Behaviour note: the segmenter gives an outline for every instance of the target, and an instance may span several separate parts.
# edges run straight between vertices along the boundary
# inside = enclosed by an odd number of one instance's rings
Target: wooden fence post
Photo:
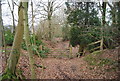
[[[43,49],[43,46],[41,44],[40,46],[40,51],[44,50]]]
[[[72,56],[72,45],[70,45],[69,48],[70,51],[69,58],[73,57]]]
[[[100,43],[100,50],[103,51],[103,36]]]

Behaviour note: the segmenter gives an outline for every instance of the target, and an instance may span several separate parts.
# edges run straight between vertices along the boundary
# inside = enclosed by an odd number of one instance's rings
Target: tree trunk
[[[49,40],[52,40],[52,32],[51,23],[51,19],[48,20],[49,34]]]
[[[104,40],[103,35],[103,27],[104,27],[106,23],[105,19],[106,17],[105,18],[106,14],[106,2],[103,2],[102,7],[103,12],[102,13],[102,21],[101,34],[101,39],[100,50],[103,50],[103,44]]]
[[[13,44],[9,59],[8,60],[8,66],[7,71],[8,71],[13,74],[15,74],[16,69],[16,65],[18,62],[20,54],[20,50],[23,37],[24,28],[23,23],[23,9],[22,2],[20,2],[19,8],[18,11],[19,9],[18,14],[19,17],[18,22],[18,26],[17,26],[15,35]]]
[[[115,26],[116,22],[116,5],[117,4],[113,3],[113,6],[108,3],[108,4],[111,9],[112,21],[112,26]]]
[[[84,47],[85,46],[80,46],[79,44],[79,50],[78,51],[79,55],[76,56],[78,57],[83,55]]]
[[[88,23],[89,13],[89,2],[86,2],[86,14],[85,21],[85,25],[86,25],[90,24]]]
[[[4,29],[3,26],[2,13],[2,6],[1,8],[2,4],[1,6],[1,0],[0,1],[0,39],[1,37],[0,42],[0,48],[2,48],[1,53],[2,54],[3,47],[4,43],[4,31],[3,33]]]
[[[31,4],[32,16],[32,24],[33,36],[34,43],[32,44],[36,45],[36,40],[35,42],[36,38],[35,40],[35,34],[34,23],[34,19],[33,8],[33,4],[32,0],[31,0]]]
[[[30,67],[31,73],[31,79],[35,79],[35,74],[34,67],[33,54],[31,45],[30,40],[29,30],[28,21],[28,2],[23,2],[24,12],[24,16],[23,14],[24,18],[24,32],[25,40],[27,48],[29,55],[30,66],[31,68]]]
[[[2,30],[3,32],[2,20],[2,13],[1,4],[1,0],[0,1],[0,57],[3,52],[3,44],[2,39],[3,33]],[[2,59],[0,59],[0,63],[1,63],[0,67],[2,67],[1,65],[2,65]],[[2,68],[0,70],[0,72],[2,72]]]
[[[12,33],[15,34],[15,24],[14,11],[14,1],[12,0],[12,9],[8,0],[7,1],[11,12],[13,24],[12,31]]]
[[[117,22],[119,26],[120,24],[120,0],[118,3],[118,9],[117,18]],[[120,25],[119,27],[119,32],[120,30]]]
[[[106,21],[105,20],[106,16],[105,18],[106,14],[106,2],[103,2],[102,7],[103,12],[102,13],[102,25],[105,26]]]
[[[12,10],[11,14],[12,13],[13,22],[13,26],[12,33],[15,34],[15,23],[14,12]]]
[[[13,31],[12,31],[14,35],[15,33],[15,23],[14,12],[14,1],[12,0],[12,4],[13,10],[11,12],[13,19]]]
[[[52,30],[51,23],[53,22],[51,22],[53,11],[53,2],[48,0],[48,4],[47,9],[48,10],[47,15],[48,13],[47,17],[48,15],[48,22],[49,34],[49,40],[52,40]]]
[[[2,11],[1,4],[1,0],[0,1],[0,39],[1,37],[0,42],[0,47],[4,46],[2,44],[2,38],[3,32],[2,34],[3,29],[2,24]]]
[[[3,50],[4,50],[5,58],[6,56],[6,49],[5,36],[5,32],[3,24],[2,15],[2,7],[1,0],[0,1],[0,39],[1,37],[0,41],[0,45],[1,53],[0,54],[3,54]],[[7,64],[7,59],[5,59],[6,61]],[[3,46],[4,46],[4,47],[3,48]]]

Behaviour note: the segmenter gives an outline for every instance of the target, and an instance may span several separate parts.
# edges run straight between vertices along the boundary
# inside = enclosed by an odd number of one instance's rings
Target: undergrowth
[[[22,71],[19,69],[16,70],[15,74],[12,74],[7,68],[7,71],[3,74],[0,76],[0,81],[5,81],[3,80],[8,81],[20,81],[20,79],[24,79],[26,78],[22,75]]]
[[[45,44],[40,40],[36,40],[35,43],[37,45],[32,45],[32,48],[31,48],[33,52],[33,54],[40,56],[38,57],[46,58],[47,56],[47,52],[48,54],[50,50],[46,47],[45,48]],[[23,42],[22,45],[22,49],[27,50],[27,48],[25,42]],[[42,50],[40,50],[40,45],[42,45]],[[31,40],[31,44],[33,44],[33,40]]]
[[[102,51],[96,51],[86,56],[84,59],[89,65],[94,66],[102,67],[105,66],[112,66],[109,68],[105,70],[107,71],[112,70],[116,70],[117,68],[117,66],[118,62],[109,58],[101,57],[102,53],[103,55]]]

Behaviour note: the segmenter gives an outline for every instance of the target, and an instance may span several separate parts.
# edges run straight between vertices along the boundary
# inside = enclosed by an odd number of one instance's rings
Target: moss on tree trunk
[[[18,22],[18,26],[17,26],[15,35],[13,44],[9,59],[8,58],[8,63],[7,72],[8,70],[13,74],[15,74],[16,66],[18,62],[20,54],[20,50],[23,36],[24,29],[23,22],[23,12],[22,3],[20,3],[18,14],[19,16]]]
[[[32,68],[30,68],[31,72],[31,79],[35,79],[35,74],[34,67],[33,54],[31,45],[30,40],[29,30],[28,21],[28,2],[23,2],[24,12],[24,16],[23,14],[24,20],[24,31],[25,41],[27,48],[27,50],[29,54],[30,67]]]

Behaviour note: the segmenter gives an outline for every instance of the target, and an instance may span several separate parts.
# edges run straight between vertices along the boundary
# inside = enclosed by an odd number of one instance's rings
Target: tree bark
[[[111,9],[112,21],[112,26],[115,26],[116,22],[116,7],[115,9],[116,5],[114,2],[113,6],[108,3],[108,4]]]
[[[118,9],[117,18],[117,22],[119,26],[120,24],[120,0],[118,3]],[[120,30],[120,25],[119,27],[119,32]]]
[[[8,0],[7,1],[11,12],[13,24],[12,31],[12,33],[15,34],[15,24],[14,11],[14,1],[12,0],[12,9]]]
[[[49,34],[49,40],[52,40],[52,30],[51,26],[52,22],[51,22],[53,11],[53,1],[50,1],[48,0],[48,7],[47,5],[48,9],[47,7],[48,15],[47,14],[48,18],[48,22]]]
[[[16,68],[16,66],[18,62],[20,54],[20,50],[23,37],[24,28],[23,23],[23,6],[21,1],[20,3],[19,7],[18,11],[19,9],[18,14],[19,18],[18,21],[18,25],[17,26],[15,35],[13,44],[9,59],[8,60],[8,64],[7,71],[8,71],[13,74],[15,74]]]
[[[34,67],[33,54],[31,45],[30,40],[29,30],[28,21],[28,2],[23,2],[24,12],[23,16],[24,18],[24,31],[25,41],[27,48],[27,50],[29,54],[30,67],[32,68],[30,68],[31,72],[31,79],[35,79],[35,74]]]
[[[51,23],[51,19],[48,20],[49,34],[49,40],[53,39],[52,38],[52,32]]]
[[[0,57],[3,52],[3,30],[2,17],[2,11],[1,4],[1,0],[0,1]],[[2,59],[0,59],[0,65],[1,69],[0,67],[0,71],[1,73],[3,69],[2,66]]]
[[[102,21],[101,34],[101,39],[100,50],[103,50],[103,44],[104,40],[103,35],[103,27],[105,26],[106,22],[105,17],[106,19],[105,15],[106,17],[106,2],[103,2],[102,7],[103,12],[102,13]]]
[[[76,56],[78,57],[83,55],[84,47],[85,46],[80,46],[79,44],[79,50],[78,51],[79,55]]]
[[[86,2],[86,14],[85,21],[85,25],[86,25],[90,24],[88,23],[89,13],[89,2]]]
[[[4,49],[2,47],[3,47],[3,35],[5,35],[3,33],[2,7],[1,8],[2,4],[1,4],[1,0],[0,0],[0,48]],[[1,51],[1,52],[3,52]],[[1,54],[3,54],[1,53]]]
[[[11,12],[13,19],[13,33],[15,33],[15,22],[14,11],[14,1],[12,0],[12,4],[13,10]]]
[[[105,18],[106,14],[106,2],[103,2],[102,7],[103,12],[102,13],[102,25],[105,26],[106,21],[105,20],[106,16]]]
[[[2,11],[1,4],[1,0],[0,1],[0,38],[2,38],[2,29],[3,31],[2,22]],[[0,46],[2,46],[2,39],[0,39]]]
[[[1,53],[0,54],[3,54],[3,50],[4,50],[5,58],[6,56],[6,49],[5,36],[5,32],[3,24],[2,15],[2,7],[1,0],[0,1],[0,39],[1,37],[0,41],[0,45]],[[3,46],[4,46],[4,47],[3,48]],[[6,60],[6,62],[7,62],[7,61]]]
[[[32,25],[33,35],[33,39],[34,43],[32,44],[36,45],[35,33],[34,24],[34,17],[33,8],[33,4],[32,0],[31,0],[31,4],[32,16]]]

